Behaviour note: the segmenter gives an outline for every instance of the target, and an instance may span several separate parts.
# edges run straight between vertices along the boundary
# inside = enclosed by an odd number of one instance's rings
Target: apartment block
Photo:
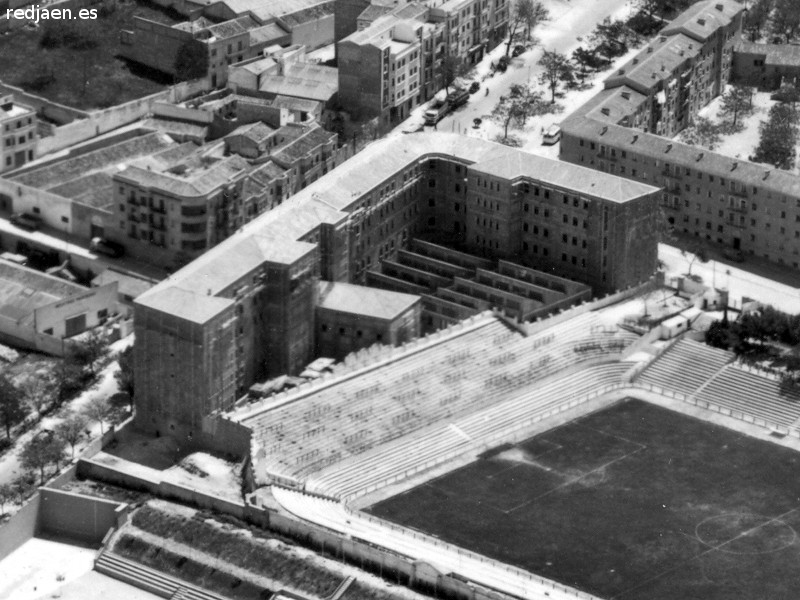
[[[506,34],[509,6],[506,0],[451,0],[444,2],[432,1],[402,5],[386,13],[385,7],[379,4],[366,8],[357,21],[359,29],[338,42],[339,93],[342,104],[360,116],[379,116],[386,122],[395,122],[404,119],[415,106],[430,99],[443,86],[441,72],[442,63],[447,55],[467,64],[474,64],[482,58],[484,53],[498,45]]]
[[[559,273],[594,285],[596,293],[626,287],[646,280],[656,268],[657,188],[491,143],[450,134],[435,133],[378,141],[273,209],[255,218],[222,242],[135,300],[137,374],[142,372],[142,387],[137,387],[138,425],[150,430],[199,428],[203,414],[228,407],[255,382],[267,376],[298,372],[315,357],[315,324],[321,281],[361,284],[381,261],[392,259],[416,237],[434,236],[461,244],[466,251],[494,258],[509,257],[521,265]],[[197,366],[215,365],[200,373]],[[184,387],[190,372],[197,376]]]
[[[669,33],[667,41],[657,40],[647,48],[665,48],[672,44],[671,56],[682,43],[675,36],[689,36],[690,29],[715,23],[721,32],[710,36],[722,53],[705,54],[702,49],[686,64],[681,63],[666,80],[678,90],[681,69],[692,70],[688,81],[699,83],[691,91],[683,113],[669,112],[670,105],[658,113],[662,117],[655,122],[647,105],[651,96],[626,85],[604,89],[563,122],[560,155],[563,160],[661,188],[659,202],[666,225],[682,233],[795,268],[800,268],[800,177],[789,172],[680,143],[654,133],[661,131],[672,135],[681,129],[696,106],[694,98],[706,102],[719,92],[732,73],[736,59],[728,60],[728,47],[739,38],[737,32],[730,38],[730,26],[739,27],[742,7],[737,3],[710,1],[696,4],[663,30],[662,35]],[[660,51],[644,49],[640,66],[652,60],[657,61],[647,68],[657,74],[660,70]]]
[[[290,44],[290,35],[276,23],[262,25],[252,17],[248,15],[217,23],[203,17],[171,26],[138,17],[133,18],[133,30],[122,30],[120,53],[124,58],[140,63],[170,75],[177,76],[176,64],[181,53],[194,46],[204,52],[207,58],[207,75],[210,79],[212,87],[224,86],[227,81],[228,66],[260,55],[266,47],[276,44]]]
[[[730,77],[734,46],[740,36],[743,7],[733,0],[711,0],[695,4],[661,30],[658,36],[631,60],[606,79],[604,86],[605,90],[617,89],[619,94],[636,95],[635,114],[630,116],[632,123],[624,123],[655,134],[671,137],[689,125],[697,111],[719,94]]]
[[[774,90],[785,84],[796,86],[800,85],[800,46],[789,44],[763,44],[753,43],[740,39],[735,46],[732,80],[746,85],[755,86],[761,89]]]
[[[34,110],[26,106],[14,102],[12,95],[0,96],[0,173],[21,167],[35,158],[36,154],[36,136],[37,118]]]

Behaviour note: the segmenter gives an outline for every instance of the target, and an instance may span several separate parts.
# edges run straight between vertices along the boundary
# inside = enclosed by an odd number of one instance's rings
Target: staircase
[[[103,574],[161,597],[173,600],[228,600],[227,597],[209,592],[174,577],[120,556],[108,550],[104,550],[95,561],[94,569]]]

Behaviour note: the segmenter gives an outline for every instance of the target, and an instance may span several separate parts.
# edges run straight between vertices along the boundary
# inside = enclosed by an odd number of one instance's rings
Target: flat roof
[[[408,310],[421,300],[419,296],[380,289],[338,282],[319,281],[319,298],[318,307],[338,312],[386,320],[390,320],[395,318]]]
[[[335,169],[307,186],[273,209],[258,216],[227,239],[205,253],[138,298],[137,303],[152,307],[152,299],[168,288],[178,288],[195,295],[197,303],[222,292],[235,281],[249,274],[266,260],[289,259],[314,247],[312,243],[290,250],[291,243],[302,239],[323,223],[335,225],[347,219],[347,213],[367,193],[383,184],[389,177],[422,160],[440,157],[459,161],[465,164],[480,164],[487,172],[502,176],[530,176],[543,182],[614,201],[623,202],[633,197],[654,192],[657,188],[572,164],[537,156],[492,142],[451,133],[425,132],[377,140]],[[180,302],[173,304],[159,300],[158,309],[181,316],[183,309]],[[283,250],[284,256],[272,255],[267,259],[264,254],[264,246]],[[243,241],[257,237],[264,240],[257,243]]]
[[[88,289],[67,281],[0,258],[0,317],[17,322],[31,314],[38,308],[48,305],[70,296],[85,292]]]
[[[93,279],[91,283],[95,287],[99,287],[114,282],[118,282],[118,293],[133,298],[137,297],[152,287],[157,281],[142,278],[129,274],[120,272],[110,268],[105,270]]]

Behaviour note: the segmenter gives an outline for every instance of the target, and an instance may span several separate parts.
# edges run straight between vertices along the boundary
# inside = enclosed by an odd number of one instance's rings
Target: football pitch
[[[371,514],[435,535],[447,541],[607,599],[708,600],[791,599],[800,593],[800,453],[637,400],[627,400],[515,445],[496,448],[473,463],[371,507]]]

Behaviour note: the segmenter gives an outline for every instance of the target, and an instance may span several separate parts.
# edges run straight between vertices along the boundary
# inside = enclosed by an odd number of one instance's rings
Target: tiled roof
[[[744,6],[734,0],[706,0],[694,4],[688,8],[661,30],[660,34],[667,35],[682,32],[696,40],[704,42],[715,33],[718,28],[729,25],[737,13],[744,10]]]
[[[735,47],[735,51],[750,54],[760,54],[765,56],[765,64],[777,66],[795,66],[800,67],[800,45],[788,44],[759,44],[740,40]]]
[[[672,77],[673,71],[684,62],[689,60],[698,54],[701,48],[698,42],[681,33],[675,35],[658,37],[640,52],[631,60],[617,70],[605,80],[605,87],[608,88],[626,84],[642,92],[658,88],[661,80]]]
[[[83,177],[91,173],[107,169],[112,171],[125,162],[139,157],[148,156],[176,144],[167,136],[160,133],[151,133],[146,135],[138,137],[74,157],[69,158],[33,169],[11,179],[14,181],[40,189],[49,189],[63,184],[73,179]]]

